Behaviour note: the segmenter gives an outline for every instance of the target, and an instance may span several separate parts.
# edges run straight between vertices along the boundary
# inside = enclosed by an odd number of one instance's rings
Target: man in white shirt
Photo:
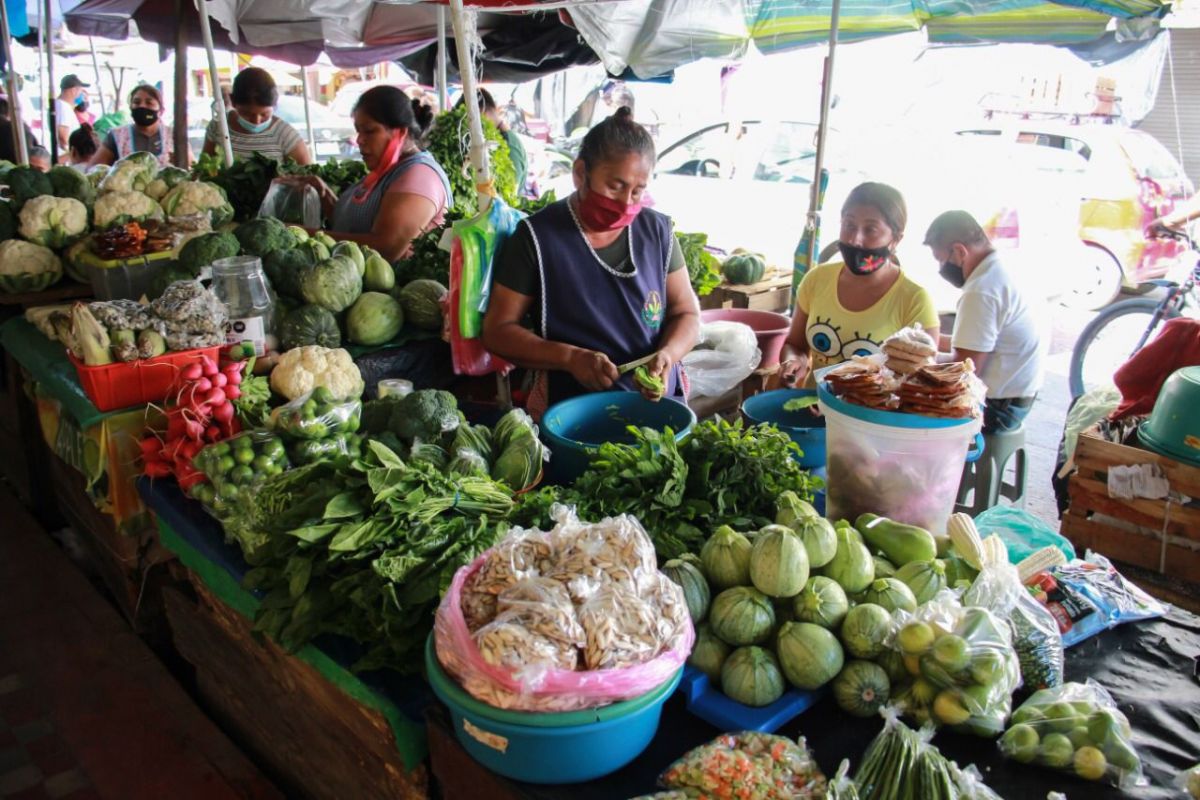
[[[941,360],[959,361],[970,357],[987,391],[983,430],[987,433],[1016,429],[1029,412],[1043,381],[1043,361],[1049,345],[1048,318],[1043,301],[1020,289],[977,221],[965,211],[947,211],[935,219],[926,234],[925,241],[940,265],[940,275],[953,285],[962,289],[952,334],[940,336]]]
[[[79,98],[90,85],[85,83],[76,74],[67,74],[60,80],[60,93],[55,102],[55,122],[58,144],[58,152],[64,156],[69,152],[69,137],[72,131],[79,127],[78,119],[75,113],[75,107]]]

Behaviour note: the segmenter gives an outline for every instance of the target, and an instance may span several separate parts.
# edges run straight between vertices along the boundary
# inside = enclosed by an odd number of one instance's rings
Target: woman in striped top
[[[279,180],[308,184],[317,189],[322,203],[323,216],[330,220],[329,233],[334,238],[354,241],[371,246],[391,262],[408,257],[413,240],[423,233],[443,223],[445,210],[452,199],[450,184],[445,172],[432,156],[423,149],[422,141],[433,119],[433,112],[418,100],[412,100],[396,86],[379,86],[364,92],[354,107],[353,114],[359,148],[364,162],[370,171],[366,177],[337,195],[317,176],[295,176]]]
[[[233,110],[228,112],[228,125],[234,157],[238,159],[250,158],[255,152],[279,162],[288,157],[300,164],[312,164],[312,157],[302,137],[289,123],[274,115],[274,108],[278,101],[278,91],[271,75],[261,68],[249,68],[239,72],[233,82],[231,96]],[[214,118],[207,128],[203,152],[211,155],[220,152],[221,136],[218,123]]]

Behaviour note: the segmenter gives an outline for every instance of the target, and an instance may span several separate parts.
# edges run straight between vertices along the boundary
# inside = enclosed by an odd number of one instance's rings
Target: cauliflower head
[[[139,152],[130,155],[115,162],[99,185],[99,191],[102,193],[125,191],[143,192],[156,177],[158,172],[158,162],[152,154]]]
[[[312,345],[292,349],[283,353],[271,374],[270,383],[272,390],[290,400],[303,396],[319,386],[325,387],[339,400],[359,399],[365,387],[360,371],[347,351],[340,348],[333,349]]]
[[[63,270],[61,261],[55,253],[46,247],[29,242],[14,239],[0,243],[0,290],[9,293],[40,291],[50,286],[61,278]]]
[[[145,193],[153,199],[161,202],[164,196],[177,185],[188,180],[190,176],[186,170],[173,166],[168,166],[159,171],[155,179],[147,186]]]
[[[19,213],[19,233],[24,239],[48,248],[59,249],[68,246],[83,236],[88,230],[87,207],[77,199],[45,195],[28,200]]]
[[[213,229],[232,221],[234,211],[223,190],[215,184],[199,181],[186,181],[178,184],[162,198],[161,204],[168,217],[180,217],[208,213]]]
[[[141,222],[151,219],[162,220],[164,215],[161,207],[146,195],[136,191],[115,191],[102,194],[97,200],[94,209],[94,220],[96,229],[105,229],[130,222]]]

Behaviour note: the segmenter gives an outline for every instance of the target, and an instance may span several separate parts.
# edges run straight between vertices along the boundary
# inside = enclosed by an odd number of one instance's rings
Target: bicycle
[[[1195,305],[1193,294],[1200,281],[1200,250],[1197,262],[1191,273],[1182,284],[1164,280],[1152,282],[1167,289],[1165,296],[1160,300],[1148,297],[1133,298],[1113,304],[1102,311],[1083,329],[1073,349],[1069,369],[1069,389],[1073,401],[1090,388],[1111,382],[1113,373],[1149,341],[1162,322],[1182,316],[1184,309]],[[1169,232],[1165,234],[1185,240],[1195,252],[1197,244],[1185,234]],[[1130,351],[1125,348],[1130,341],[1136,342]]]

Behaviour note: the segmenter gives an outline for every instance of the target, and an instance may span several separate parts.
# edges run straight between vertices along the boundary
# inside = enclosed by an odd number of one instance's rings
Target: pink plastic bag
[[[464,593],[470,610],[485,592],[471,588],[486,585],[477,579],[491,555],[491,550],[457,572],[436,613],[435,642],[439,662],[473,697],[496,707],[526,711],[567,711],[598,707],[640,696],[667,682],[684,663],[694,642],[694,631],[685,610],[681,590],[655,570],[644,578],[640,595],[627,584],[609,580],[597,585],[595,592],[577,605],[585,633],[578,665],[589,663],[593,620],[605,618],[595,610],[613,599],[609,595],[620,594],[625,604],[640,602],[657,611],[648,623],[661,644],[657,654],[641,651],[649,660],[627,666],[589,670],[560,668],[553,665],[572,662],[562,658],[562,640],[555,642],[552,636],[538,636],[536,624],[529,626],[530,615],[536,615],[539,595],[550,605],[545,610],[549,615],[560,614],[564,593],[551,600],[548,593],[538,591],[537,583],[548,579],[518,573],[499,598],[499,615],[480,627],[477,623],[469,627],[463,613]],[[493,634],[515,635],[514,647],[534,648],[548,657],[545,662],[506,669],[507,660],[501,655],[486,659],[477,642],[491,643]],[[621,662],[623,654],[637,652],[633,646],[618,638],[615,658],[600,663]],[[636,521],[626,517],[604,522],[627,525],[646,536]],[[506,601],[506,597],[520,597],[519,603]],[[645,621],[645,608],[638,611]]]

